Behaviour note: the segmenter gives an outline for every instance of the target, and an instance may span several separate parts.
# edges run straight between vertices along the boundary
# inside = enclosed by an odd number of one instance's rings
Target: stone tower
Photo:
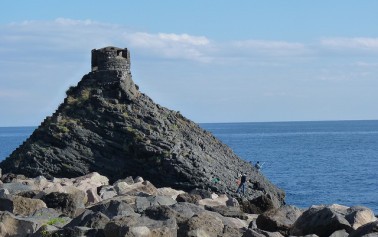
[[[130,54],[127,48],[123,48],[125,49],[110,46],[99,49],[93,49],[92,52],[92,72],[98,71],[111,70],[116,70],[125,71],[129,73],[130,73]]]

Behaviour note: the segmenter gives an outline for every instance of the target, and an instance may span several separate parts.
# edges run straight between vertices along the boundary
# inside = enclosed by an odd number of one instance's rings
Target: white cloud
[[[168,58],[178,58],[198,61],[203,62],[207,62],[211,61],[211,57],[206,53],[212,46],[207,38],[203,36],[193,36],[186,34],[172,34],[174,33],[167,34],[165,33],[151,34],[144,32],[136,32],[130,34],[126,33],[124,34],[125,40],[130,46],[144,50],[145,53],[149,52],[157,56]]]
[[[334,49],[347,49],[368,50],[378,50],[378,38],[369,38],[357,37],[355,38],[327,38],[320,40],[320,42],[321,46]]]

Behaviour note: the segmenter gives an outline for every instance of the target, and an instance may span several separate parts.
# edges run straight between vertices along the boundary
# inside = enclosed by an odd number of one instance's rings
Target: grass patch
[[[66,221],[64,219],[60,218],[53,218],[49,220],[46,224],[50,225],[59,224],[64,224]]]

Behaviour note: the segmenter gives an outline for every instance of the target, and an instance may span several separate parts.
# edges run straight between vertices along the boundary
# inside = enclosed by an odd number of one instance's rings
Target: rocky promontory
[[[235,155],[231,149],[195,123],[182,116],[179,111],[173,111],[156,104],[146,95],[140,92],[138,86],[133,83],[130,68],[130,55],[128,50],[114,47],[108,47],[92,51],[92,71],[82,77],[81,82],[67,90],[67,96],[52,116],[47,117],[28,139],[5,160],[0,165],[5,173],[23,174],[30,178],[42,175],[47,178],[72,178],[93,172],[97,172],[109,178],[111,182],[131,176],[141,176],[148,180],[152,180],[156,187],[168,187],[189,191],[195,189],[207,190],[236,197],[235,191],[237,187],[236,181],[240,173],[247,173],[251,183],[257,183],[259,188],[254,190],[251,184],[245,196],[247,200],[258,202],[262,201],[271,203],[272,206],[279,207],[284,204],[285,193],[276,187],[248,163]]]

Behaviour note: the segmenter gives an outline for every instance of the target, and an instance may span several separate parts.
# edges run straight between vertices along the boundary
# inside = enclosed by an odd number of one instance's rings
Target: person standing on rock
[[[262,167],[262,166],[258,160],[255,165],[255,168],[257,169],[258,173]]]
[[[241,176],[241,177],[239,186],[237,190],[236,189],[236,193],[238,193],[239,194],[241,190],[244,196],[245,195],[246,187],[247,177],[245,173]]]

